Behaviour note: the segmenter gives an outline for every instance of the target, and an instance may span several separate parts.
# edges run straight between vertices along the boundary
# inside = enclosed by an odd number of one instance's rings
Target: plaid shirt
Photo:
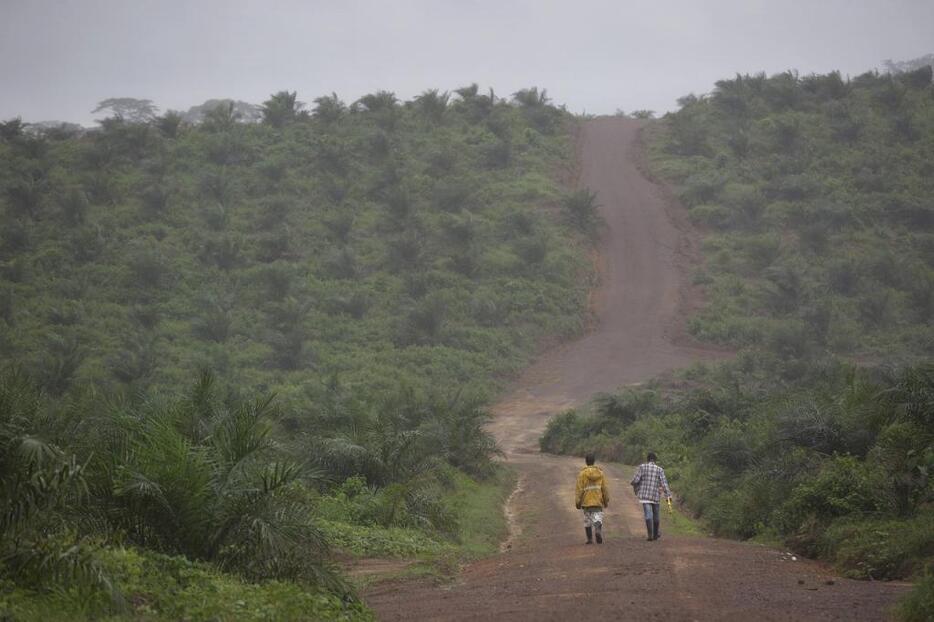
[[[638,486],[638,496],[641,501],[656,503],[660,503],[659,487],[663,488],[667,498],[671,496],[671,494],[663,468],[660,467],[653,462],[640,464],[630,483],[634,486]]]

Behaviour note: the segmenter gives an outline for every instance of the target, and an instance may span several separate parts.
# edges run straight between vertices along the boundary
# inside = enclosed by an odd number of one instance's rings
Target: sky
[[[385,0],[0,0],[0,120],[21,116],[26,121],[56,120],[92,124],[96,102],[113,96],[152,99],[161,110],[187,108],[213,98],[231,98],[260,103],[279,90],[297,91],[302,102],[335,92],[348,103],[382,88],[406,100],[429,88],[451,90],[475,82],[503,97],[529,85],[547,89],[552,100],[573,112],[598,114],[646,108],[660,112],[675,109],[678,96],[711,92],[715,81],[739,73],[797,71],[803,74],[839,70],[853,76],[880,66],[884,59],[906,60],[934,52],[934,0]]]

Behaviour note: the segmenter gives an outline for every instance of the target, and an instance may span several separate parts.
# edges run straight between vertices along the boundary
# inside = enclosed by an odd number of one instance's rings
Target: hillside
[[[747,76],[719,81],[709,98],[682,97],[680,110],[668,116],[651,141],[653,169],[672,183],[694,222],[709,229],[703,245],[706,262],[693,276],[709,292],[709,304],[689,325],[697,337],[740,346],[759,345],[799,357],[817,350],[860,356],[930,356],[934,350],[934,209],[934,111],[930,64],[898,75],[869,73],[845,81],[838,73],[800,77],[793,73]]]
[[[0,354],[41,375],[44,389],[61,396],[74,381],[137,388],[178,386],[203,367],[212,369],[227,382],[243,390],[270,389],[306,408],[319,401],[326,384],[335,378],[368,392],[405,383],[488,389],[491,377],[519,369],[540,336],[572,333],[581,327],[580,307],[585,291],[582,258],[556,211],[560,192],[553,178],[571,158],[563,113],[531,93],[525,105],[513,105],[466,88],[456,99],[433,91],[403,105],[387,92],[365,97],[349,109],[335,97],[320,98],[309,115],[286,102],[288,112],[261,124],[238,123],[232,109],[221,106],[200,126],[188,126],[172,113],[145,125],[111,118],[83,137],[17,135],[12,121],[0,148],[0,186],[4,200],[0,297]]]
[[[0,125],[0,193],[3,203],[0,243],[0,471],[0,557],[4,573],[0,610],[19,620],[112,612],[156,619],[241,619],[306,616],[368,618],[334,561],[367,555],[404,556],[442,565],[495,548],[504,526],[499,507],[513,480],[492,462],[497,447],[485,429],[487,398],[536,351],[541,341],[574,334],[585,323],[594,197],[562,188],[574,171],[569,116],[536,88],[520,91],[508,102],[473,86],[451,95],[429,90],[408,103],[380,91],[347,106],[334,95],[320,98],[307,111],[293,93],[279,92],[264,103],[262,123],[244,122],[230,103],[218,105],[194,126],[175,112],[153,117],[151,102],[107,100],[115,114],[87,133],[58,128],[28,131],[18,119]]]

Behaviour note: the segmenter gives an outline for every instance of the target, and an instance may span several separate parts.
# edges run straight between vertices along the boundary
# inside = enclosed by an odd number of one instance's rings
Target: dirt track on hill
[[[597,325],[587,336],[545,354],[517,380],[513,390],[496,405],[492,429],[510,462],[520,472],[519,488],[508,506],[516,528],[505,553],[469,565],[452,585],[436,586],[426,582],[388,582],[374,586],[363,596],[381,620],[570,620],[577,618],[636,620],[886,620],[888,609],[907,588],[903,585],[861,582],[837,578],[816,563],[791,559],[789,555],[770,548],[709,538],[664,536],[657,542],[647,542],[640,509],[627,484],[629,468],[607,465],[612,498],[605,520],[608,542],[584,547],[581,514],[573,508],[573,483],[581,461],[538,453],[538,440],[550,417],[591,397],[594,393],[647,380],[663,372],[724,355],[689,344],[679,329],[684,310],[694,304],[686,273],[693,259],[683,213],[666,198],[664,191],[644,177],[638,167],[640,122],[618,118],[600,118],[584,123],[581,138],[581,184],[597,191],[607,227],[602,246],[601,284],[596,300]]]

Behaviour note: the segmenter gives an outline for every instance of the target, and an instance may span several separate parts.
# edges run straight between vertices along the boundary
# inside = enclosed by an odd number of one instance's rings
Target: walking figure
[[[605,476],[599,467],[594,466],[595,458],[594,454],[590,453],[585,456],[586,467],[581,470],[577,478],[575,504],[576,508],[583,510],[586,538],[586,544],[592,544],[595,534],[597,544],[603,544],[602,528],[603,524],[603,509],[608,506],[609,496]]]
[[[659,527],[660,515],[660,487],[664,492],[669,503],[672,497],[663,468],[656,464],[657,457],[654,452],[647,452],[647,462],[640,465],[631,481],[634,491],[642,504],[648,536],[647,540],[652,541],[659,539],[660,535]]]

